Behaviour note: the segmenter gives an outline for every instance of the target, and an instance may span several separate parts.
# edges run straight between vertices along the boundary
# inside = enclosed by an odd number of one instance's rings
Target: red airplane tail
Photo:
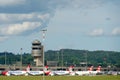
[[[48,71],[48,66],[45,66],[44,69],[44,71]]]
[[[75,66],[70,66],[67,70],[67,71],[72,72],[74,67]]]
[[[97,71],[101,71],[101,66],[98,66]]]
[[[93,66],[92,66],[87,70],[89,71],[93,71]]]
[[[5,76],[9,76],[11,75],[7,72],[9,71],[3,71],[1,74]]]
[[[26,69],[26,71],[30,71],[30,64],[29,64]]]
[[[49,69],[48,71],[48,66],[46,66],[45,65],[44,70],[45,75],[50,75],[51,71]]]

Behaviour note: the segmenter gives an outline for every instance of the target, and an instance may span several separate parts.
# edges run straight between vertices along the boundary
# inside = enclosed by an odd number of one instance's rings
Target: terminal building
[[[34,59],[35,65],[38,66],[42,66],[43,64],[43,46],[39,40],[34,40],[32,43],[32,52],[31,52]]]

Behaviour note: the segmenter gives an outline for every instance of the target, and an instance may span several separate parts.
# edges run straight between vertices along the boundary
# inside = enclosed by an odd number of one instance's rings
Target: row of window
[[[41,48],[32,48],[32,50],[41,50]]]

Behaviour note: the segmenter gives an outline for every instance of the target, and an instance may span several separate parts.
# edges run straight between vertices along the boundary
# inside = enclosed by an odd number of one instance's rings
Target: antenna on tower
[[[45,37],[45,33],[47,30],[48,29],[44,29],[40,31],[42,31],[42,39],[43,43],[42,41],[43,45],[43,71],[44,69],[45,64],[44,66],[44,59],[45,61],[44,57],[45,58],[44,52],[45,50],[44,43]],[[43,80],[45,80],[44,73],[43,75]]]

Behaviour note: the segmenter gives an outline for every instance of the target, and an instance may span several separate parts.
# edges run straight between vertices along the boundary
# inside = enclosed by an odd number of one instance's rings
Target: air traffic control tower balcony
[[[36,64],[36,66],[42,66],[43,64],[43,46],[42,46],[40,41],[38,40],[34,40],[32,43],[32,55],[34,59],[34,61]]]

